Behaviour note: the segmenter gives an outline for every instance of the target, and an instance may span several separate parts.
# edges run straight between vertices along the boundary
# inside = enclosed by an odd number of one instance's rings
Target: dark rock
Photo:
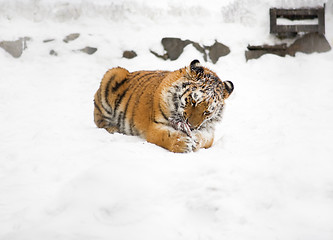
[[[216,63],[220,57],[228,55],[230,53],[230,49],[226,46],[216,41],[215,42],[212,46],[202,46],[198,43],[190,40],[182,40],[179,38],[163,38],[162,40],[162,44],[166,53],[164,55],[160,55],[155,52],[151,50],[149,51],[157,57],[167,60],[167,59],[174,60],[178,59],[181,54],[182,54],[185,47],[190,44],[201,53],[203,54],[203,57],[206,62],[208,57],[209,54],[209,56],[213,63]],[[207,55],[207,51],[210,53]]]
[[[0,42],[0,47],[2,48],[11,55],[15,58],[19,58],[22,55],[23,51],[23,44],[22,40],[18,40],[14,41],[4,41]]]
[[[206,62],[207,62],[207,54],[205,48],[206,50],[206,47],[202,47],[199,43],[193,42],[191,42],[194,48],[196,48],[199,52],[203,54],[203,57]]]
[[[132,50],[133,51],[124,51],[123,53],[123,57],[129,59],[131,59],[137,56],[136,52]]]
[[[29,37],[23,37],[25,38],[20,38],[23,42],[23,49],[24,51],[27,47],[27,41],[30,41],[32,39]]]
[[[23,38],[19,38],[18,40],[14,41],[4,41],[0,42],[0,47],[2,48],[11,55],[15,58],[19,58],[22,54],[24,49],[28,48],[27,47],[26,41],[30,40],[30,38],[29,37],[25,37]]]
[[[251,59],[257,59],[261,57],[263,55],[268,53],[268,51],[264,50],[250,50],[245,52],[246,61],[247,61]]]
[[[46,43],[51,42],[56,40],[54,39],[46,39],[42,41],[44,42],[42,43]]]
[[[309,54],[309,53],[318,52],[318,53],[330,51],[331,50],[331,46],[330,45],[323,34],[315,33],[308,33],[303,36],[295,41],[294,43],[290,45],[287,51],[289,55],[294,56],[296,52],[301,52]]]
[[[48,53],[53,56],[58,56],[58,53],[56,51],[52,50]]]
[[[229,47],[228,47],[223,44],[216,41],[215,42],[211,47],[207,47],[208,51],[209,49],[209,54],[208,54],[210,58],[214,64],[217,62],[220,57],[228,55],[230,52],[230,51]]]
[[[162,44],[164,48],[164,49],[167,53],[169,59],[172,60],[176,60],[182,54],[183,50],[187,45],[191,43],[191,41],[187,40],[184,41],[178,38],[163,38],[162,40]]]
[[[90,55],[94,54],[98,49],[97,48],[89,47],[85,47],[85,48],[78,50],[85,53],[86,53]]]
[[[150,50],[151,53],[157,57],[163,59],[163,60],[167,60],[168,59],[168,55],[166,52],[164,55],[160,55],[152,50]]]
[[[71,41],[73,41],[79,37],[81,35],[78,33],[72,33],[74,34],[70,34],[66,36],[63,40],[66,44],[67,43]]]

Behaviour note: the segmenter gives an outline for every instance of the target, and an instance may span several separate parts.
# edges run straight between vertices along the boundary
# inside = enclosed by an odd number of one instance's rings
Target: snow
[[[332,146],[333,98],[333,52],[308,54],[299,53],[294,57],[283,58],[273,55],[265,55],[259,59],[246,62],[244,54],[247,44],[280,43],[277,39],[269,35],[267,11],[271,5],[277,6],[322,5],[317,1],[251,1],[247,0],[221,1],[153,1],[152,5],[147,0],[129,1],[57,1],[47,0],[35,1],[1,1],[0,2],[0,40],[16,40],[20,37],[31,37],[22,56],[16,60],[0,48],[0,240],[37,239],[115,239],[120,240],[139,239],[180,239],[239,240],[244,239],[333,240],[333,150]],[[126,67],[131,71],[145,69],[162,69],[173,70],[187,65],[194,59],[199,59],[202,64],[212,69],[224,80],[232,80],[236,90],[227,102],[223,120],[216,129],[216,139],[212,148],[188,154],[174,154],[137,137],[109,133],[95,127],[93,120],[93,96],[105,71],[114,66]],[[213,44],[215,39],[230,47],[231,53],[214,64],[204,61],[202,55],[189,44],[178,61],[163,61],[152,55],[149,49],[162,53],[161,37],[172,36],[200,42],[205,45]],[[326,3],[326,38],[333,47],[333,1]],[[123,50],[135,50],[139,56],[131,60],[122,59]],[[98,51],[93,56],[75,51],[88,46],[97,47]],[[80,33],[80,38],[66,44],[62,40],[70,33]],[[54,49],[59,56],[48,55]],[[44,44],[45,39],[56,39]]]
[[[318,19],[314,19],[300,20],[291,20],[284,18],[278,18],[276,22],[279,25],[318,25]]]

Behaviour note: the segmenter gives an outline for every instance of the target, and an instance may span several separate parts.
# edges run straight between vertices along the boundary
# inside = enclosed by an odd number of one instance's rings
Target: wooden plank
[[[318,25],[277,25],[276,27],[276,31],[275,33],[292,32],[318,32]]]
[[[302,8],[298,9],[276,9],[276,13],[278,16],[283,15],[317,15],[318,13],[318,9],[321,9],[319,8]]]
[[[322,9],[324,7],[319,7],[315,8],[292,8],[288,9],[280,8],[272,8],[275,9],[278,15],[282,13],[292,13],[296,12],[301,13],[307,13],[316,14],[318,10],[318,9]]]
[[[247,46],[248,50],[264,50],[277,51],[286,50],[287,48],[287,44],[283,43],[285,44],[271,45],[249,45]]]
[[[322,8],[313,8],[309,9],[275,9],[276,17],[279,18],[286,18],[292,20],[312,19],[318,18],[319,13]]]

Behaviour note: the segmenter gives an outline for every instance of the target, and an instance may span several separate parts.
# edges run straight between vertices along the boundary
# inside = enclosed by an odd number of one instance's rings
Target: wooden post
[[[271,10],[270,8],[270,33],[276,33],[277,29],[276,31],[276,8],[272,8]]]
[[[318,33],[325,34],[325,6],[324,4],[324,8],[319,8],[318,11]]]

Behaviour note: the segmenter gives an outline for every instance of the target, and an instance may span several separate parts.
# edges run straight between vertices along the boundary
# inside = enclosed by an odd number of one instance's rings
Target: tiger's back
[[[129,135],[134,135],[145,136],[145,131],[151,122],[152,116],[153,102],[154,94],[164,78],[169,72],[165,71],[139,71],[130,73],[126,69],[118,67],[110,70],[104,75],[99,89],[95,95],[95,106],[94,117],[96,125],[101,128],[106,128],[110,133],[117,132],[123,133]]]

